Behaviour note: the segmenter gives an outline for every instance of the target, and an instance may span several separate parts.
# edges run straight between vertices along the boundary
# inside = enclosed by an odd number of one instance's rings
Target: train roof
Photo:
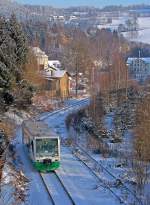
[[[48,125],[40,121],[27,120],[23,122],[23,127],[27,129],[33,137],[58,137],[58,135],[49,128]]]

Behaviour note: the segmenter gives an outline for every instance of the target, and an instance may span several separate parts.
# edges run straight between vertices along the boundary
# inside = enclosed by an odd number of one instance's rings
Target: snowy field
[[[129,37],[133,35],[130,35],[131,32],[124,32],[122,33],[124,37],[125,37],[129,40],[134,41],[146,43],[150,44],[150,17],[139,17],[138,20],[139,29],[138,34],[136,37]],[[111,24],[99,25],[98,26],[99,29],[106,28],[108,28],[112,30],[117,30],[119,25],[120,24],[124,24],[127,19],[128,21],[129,17],[127,16],[122,16],[124,17],[120,17],[117,19],[112,19],[112,23]]]
[[[129,36],[130,36],[129,32],[127,32],[123,33],[124,37],[128,38],[129,40],[134,41],[145,43],[150,44],[150,17],[140,17],[142,18],[138,18],[139,30],[137,34],[138,34],[137,37],[130,38]]]
[[[125,38],[126,37],[128,40],[128,37],[130,41],[140,42],[148,44],[150,44],[150,27],[149,29],[145,29],[138,31],[138,36],[134,38],[129,38],[129,34],[128,32],[127,32],[123,34]]]
[[[112,19],[112,23],[110,24],[98,25],[98,27],[97,25],[98,29],[106,28],[107,29],[108,28],[112,30],[117,30],[119,25],[120,24],[124,24],[127,19],[128,21],[128,17],[126,16],[121,17]]]

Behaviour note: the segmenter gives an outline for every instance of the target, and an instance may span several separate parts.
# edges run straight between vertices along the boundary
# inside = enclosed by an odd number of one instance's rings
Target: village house
[[[70,91],[70,82],[71,78],[69,73],[65,70],[60,67],[60,65],[61,65],[59,61],[48,61],[48,69],[45,69],[43,74],[44,74],[46,81],[45,87],[47,91],[50,91],[52,96],[59,97],[61,97],[63,99],[69,97]],[[56,64],[53,64],[54,63]]]
[[[127,62],[128,70],[129,68],[129,73],[130,77],[138,81],[143,81],[150,76],[150,57],[142,58],[138,57],[140,58],[128,58]]]
[[[39,70],[44,70],[42,69],[48,68],[48,56],[44,53],[46,52],[44,52],[38,47],[33,47],[32,49],[35,56],[36,56],[37,62],[39,66]]]
[[[38,65],[40,66],[40,71],[43,76],[44,76],[45,82],[45,86],[44,86],[47,93],[49,93],[51,97],[61,97],[62,99],[67,98],[69,97],[70,91],[70,82],[71,78],[69,73],[64,69],[62,67],[60,61],[56,60],[48,60],[48,56],[44,53],[46,52],[41,51],[41,49],[37,47],[34,47],[33,50],[34,53],[37,58]]]

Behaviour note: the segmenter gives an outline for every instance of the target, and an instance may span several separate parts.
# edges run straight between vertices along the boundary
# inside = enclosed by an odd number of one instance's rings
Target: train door
[[[34,142],[31,138],[29,148],[30,157],[34,162]]]
[[[60,160],[60,138],[58,138],[58,152],[59,162]]]

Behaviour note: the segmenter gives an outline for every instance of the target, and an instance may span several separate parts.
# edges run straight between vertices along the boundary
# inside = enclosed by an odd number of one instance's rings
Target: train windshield
[[[58,139],[51,139],[47,138],[44,138],[40,139],[36,139],[36,154],[38,157],[49,156],[57,156],[58,154]]]

